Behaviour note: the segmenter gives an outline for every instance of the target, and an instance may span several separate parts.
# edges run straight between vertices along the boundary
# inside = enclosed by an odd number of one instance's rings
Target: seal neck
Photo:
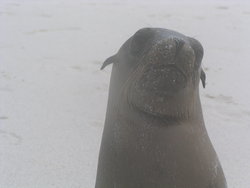
[[[150,105],[147,109],[147,103],[143,106],[137,106],[136,104],[132,103],[129,97],[121,97],[121,99],[117,109],[119,114],[122,114],[128,116],[132,116],[132,113],[140,114],[141,115],[147,117],[162,119],[175,120],[185,121],[195,119],[203,119],[202,110],[199,95],[199,91],[197,90],[193,96],[178,100],[178,99],[171,100],[170,99],[168,103],[161,104],[161,106],[157,106],[162,109],[156,109],[150,108]]]

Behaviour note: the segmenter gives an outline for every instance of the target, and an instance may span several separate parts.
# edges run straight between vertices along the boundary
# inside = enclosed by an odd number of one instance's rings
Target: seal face
[[[192,95],[197,84],[200,64],[195,58],[195,52],[187,40],[178,38],[170,35],[167,39],[164,38],[156,41],[143,57],[142,55],[133,80],[134,83],[131,86],[129,94],[131,102],[136,106],[145,111],[161,115],[168,115],[166,111],[169,106],[169,101],[179,98],[183,98],[182,95]],[[179,113],[186,108],[184,106],[189,104],[183,103],[182,109],[178,109]],[[173,107],[171,107],[171,111],[173,111]],[[203,52],[201,45],[200,47]]]
[[[204,124],[199,96],[199,79],[205,88],[205,74],[201,67],[201,63],[203,55],[203,48],[197,40],[186,36],[174,31],[160,28],[145,28],[138,31],[124,43],[116,55],[110,57],[103,64],[102,69],[109,64],[113,63],[107,111],[100,152],[96,183],[96,188],[169,188],[177,187],[182,188],[226,188],[226,181],[218,159],[206,131]]]

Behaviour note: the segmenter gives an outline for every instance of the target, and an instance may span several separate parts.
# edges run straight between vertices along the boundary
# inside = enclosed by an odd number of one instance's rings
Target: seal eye
[[[136,32],[133,37],[130,45],[131,50],[131,54],[135,56],[139,55],[143,50],[144,49],[145,49],[146,44],[148,41],[148,40],[152,35],[152,30],[149,28],[146,28],[142,29]]]

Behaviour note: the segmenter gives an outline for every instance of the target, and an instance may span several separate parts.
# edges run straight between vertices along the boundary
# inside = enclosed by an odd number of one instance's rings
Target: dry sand
[[[205,50],[203,65],[207,75],[207,89],[201,89],[201,97],[206,125],[211,139],[222,163],[228,183],[229,188],[250,188],[250,182],[250,83],[250,51],[250,3],[242,1],[198,1],[180,1],[173,3],[166,1],[124,1],[50,0],[0,0],[0,188],[94,188],[98,153],[106,108],[111,66],[102,71],[98,70],[105,59],[116,52],[122,43],[138,29],[142,27],[161,27],[176,30],[187,35],[194,37],[201,41]]]

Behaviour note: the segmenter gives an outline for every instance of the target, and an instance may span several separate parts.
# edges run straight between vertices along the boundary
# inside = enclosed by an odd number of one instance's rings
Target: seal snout
[[[178,47],[174,39],[169,39],[167,40],[162,40],[158,42],[154,45],[153,46],[148,55],[150,57],[151,63],[162,63],[172,65],[170,64],[175,64],[175,57],[178,49],[176,48]]]
[[[195,55],[193,50],[192,47],[183,40],[178,38],[173,37],[167,39],[158,41],[152,48],[149,52],[148,55],[150,62],[151,63],[169,65],[176,65],[183,66],[179,64],[183,64],[186,62],[181,62],[180,60],[180,56],[185,56],[187,59],[190,58]]]
[[[138,84],[142,90],[154,91],[163,92],[176,92],[180,89],[185,87],[186,83],[186,78],[184,74],[177,68],[174,66],[169,66],[171,67],[165,66],[152,66],[146,68],[144,73],[143,73],[142,77],[138,83]]]
[[[178,91],[186,86],[189,74],[192,70],[194,62],[194,52],[192,48],[184,40],[172,37],[165,40],[161,40],[156,43],[149,51],[145,61],[145,67],[143,70],[143,75],[141,80],[144,84],[140,85],[145,89],[151,89],[159,91],[174,93]]]

